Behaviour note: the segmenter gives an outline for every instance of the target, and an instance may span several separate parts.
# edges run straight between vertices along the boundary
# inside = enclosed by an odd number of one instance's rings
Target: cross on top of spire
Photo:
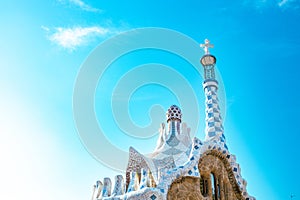
[[[213,48],[214,47],[213,43],[212,45],[208,39],[205,39],[204,43],[205,42],[204,44],[200,44],[200,47],[204,49],[206,55],[209,54],[210,54],[209,49],[209,48]]]

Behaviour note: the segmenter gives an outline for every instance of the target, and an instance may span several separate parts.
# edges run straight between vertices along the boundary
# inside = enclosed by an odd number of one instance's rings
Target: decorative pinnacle
[[[200,44],[200,47],[204,49],[205,53],[205,55],[206,55],[210,54],[209,49],[209,48],[213,48],[214,47],[213,43],[212,45],[208,39],[205,39],[204,41],[205,43],[204,44]]]
[[[180,108],[178,106],[174,105],[172,105],[168,110],[166,114],[167,120],[168,123],[171,120],[179,120],[181,122],[182,113]]]

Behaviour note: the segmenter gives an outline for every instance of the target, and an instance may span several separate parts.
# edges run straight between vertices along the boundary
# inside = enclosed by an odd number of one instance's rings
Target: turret
[[[222,117],[221,116],[217,93],[218,87],[218,82],[215,78],[215,70],[214,70],[216,62],[216,57],[210,54],[209,49],[214,47],[207,38],[204,42],[206,43],[199,45],[204,49],[205,53],[200,60],[200,62],[204,69],[204,77],[203,88],[205,92],[206,102],[205,100],[206,108],[206,119],[205,140],[217,140],[225,143],[225,137],[223,133]]]
[[[168,134],[173,133],[176,135],[179,135],[180,133],[181,123],[181,119],[182,115],[181,110],[178,106],[174,105],[172,105],[168,110],[166,114],[168,126]]]

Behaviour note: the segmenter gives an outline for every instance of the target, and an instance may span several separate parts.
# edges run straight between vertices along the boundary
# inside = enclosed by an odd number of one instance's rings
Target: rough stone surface
[[[167,199],[170,200],[184,200],[182,199],[191,200],[200,200],[204,199],[200,192],[200,180],[199,178],[189,177],[181,177],[181,178],[174,181],[171,186],[168,193]]]
[[[207,200],[214,199],[227,200],[231,200],[244,199],[233,190],[230,182],[226,167],[221,159],[215,156],[211,155],[207,155],[201,159],[201,161],[198,166],[198,167],[201,172],[201,178],[189,177],[182,177],[174,181],[171,186],[168,192],[167,199],[170,200],[184,200],[182,199],[191,200]],[[212,187],[211,173],[214,173],[216,185],[220,185],[219,190],[220,190],[219,197],[213,197]],[[208,191],[206,195],[204,195],[200,188],[201,188],[200,183],[201,179],[205,179],[206,178],[208,182]]]

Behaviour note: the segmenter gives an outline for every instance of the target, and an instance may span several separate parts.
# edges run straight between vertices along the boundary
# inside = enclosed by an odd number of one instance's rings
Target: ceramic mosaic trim
[[[206,38],[205,43],[200,46],[205,49],[205,54],[200,61],[204,68],[204,74],[205,80],[203,84],[206,100],[205,99],[206,125],[205,133],[206,135],[204,142],[195,137],[192,142],[190,135],[190,130],[185,123],[181,123],[182,113],[179,107],[175,105],[171,106],[166,113],[167,121],[167,126],[163,123],[160,128],[160,133],[155,151],[151,155],[145,156],[140,153],[131,146],[129,150],[129,159],[126,174],[126,189],[123,179],[121,175],[116,176],[114,189],[111,195],[111,182],[109,178],[105,178],[103,182],[98,181],[94,188],[92,200],[167,200],[168,192],[173,182],[182,177],[192,177],[201,178],[201,172],[198,167],[201,158],[207,155],[212,155],[216,157],[221,158],[226,165],[226,170],[230,172],[230,182],[233,184],[241,199],[246,200],[254,200],[256,199],[248,194],[246,188],[247,184],[246,180],[242,178],[240,166],[236,161],[236,157],[228,151],[226,143],[217,93],[218,87],[218,83],[215,79],[214,67],[217,59],[209,53],[209,48],[213,47]]]

